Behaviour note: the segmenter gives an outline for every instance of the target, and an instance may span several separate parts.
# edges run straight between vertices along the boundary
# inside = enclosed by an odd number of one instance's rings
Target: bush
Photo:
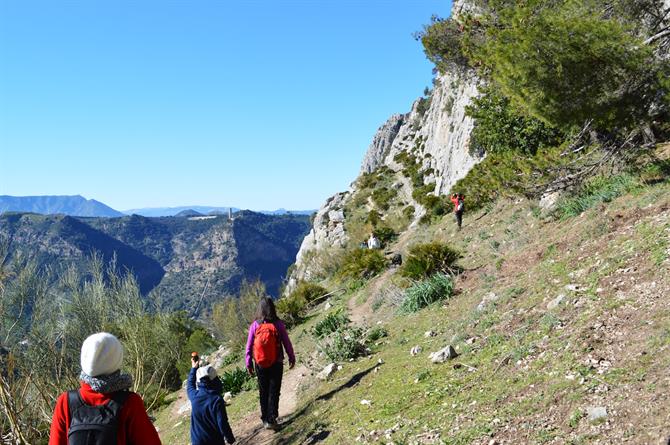
[[[379,187],[374,190],[371,196],[373,201],[380,209],[385,210],[389,210],[391,201],[397,196],[397,190],[393,188],[383,187]]]
[[[306,281],[299,281],[294,291],[290,294],[292,298],[304,299],[305,302],[309,304],[328,293],[327,289],[315,283],[310,282]]]
[[[384,257],[380,251],[367,249],[356,249],[349,252],[344,258],[340,271],[340,275],[345,278],[357,280],[358,279],[369,279],[386,269],[388,265],[388,260]]]
[[[447,273],[457,272],[458,268],[454,263],[461,257],[460,253],[445,244],[438,242],[432,242],[425,244],[419,244],[410,248],[408,257],[404,262],[401,270],[401,274],[406,277],[413,279],[423,279],[438,272]]]
[[[333,362],[349,360],[356,358],[366,353],[366,346],[362,343],[363,333],[361,328],[347,327],[335,331],[327,340],[324,344],[320,345],[321,351]]]
[[[244,281],[241,286],[238,298],[228,297],[214,304],[210,318],[213,327],[216,335],[224,341],[229,343],[231,347],[234,351],[240,350],[244,345],[249,324],[253,321],[259,299],[267,295],[264,284],[259,280],[251,282]]]
[[[406,291],[405,297],[402,302],[400,308],[400,313],[413,313],[435,302],[447,299],[452,296],[454,285],[451,277],[441,273],[438,273],[421,282],[416,283]]]
[[[223,386],[224,391],[230,391],[234,395],[246,390],[251,389],[250,384],[254,382],[254,378],[248,374],[247,370],[240,367],[238,367],[231,371],[226,371],[220,376]]]
[[[304,317],[304,313],[307,307],[307,303],[304,298],[287,296],[276,301],[276,308],[278,315],[285,323],[289,327],[300,323]]]
[[[549,126],[538,119],[526,116],[512,109],[509,100],[494,88],[488,87],[480,90],[481,95],[473,99],[471,104],[466,109],[467,114],[475,120],[475,125],[472,132],[470,142],[470,152],[475,153],[481,152],[492,153],[507,151],[513,151],[528,154],[535,154],[539,148],[559,145],[563,135],[557,130]]]
[[[490,70],[491,76],[501,90],[514,104],[527,113],[557,127],[567,129],[582,126],[585,121],[593,119],[596,127],[604,130],[627,125],[637,119],[646,119],[651,101],[657,98],[660,89],[658,73],[662,70],[654,59],[652,47],[642,43],[643,38],[637,37],[635,29],[642,25],[638,20],[630,24],[623,23],[623,17],[603,15],[601,8],[587,2],[527,2],[522,4],[512,3],[498,11],[499,26],[490,26],[486,41],[476,57]]]
[[[350,320],[346,314],[341,309],[327,314],[323,319],[316,323],[312,330],[312,334],[319,339],[323,338],[332,333],[344,327],[350,323]]]
[[[398,235],[391,228],[384,226],[379,226],[373,230],[373,235],[378,238],[382,245],[385,246],[396,239]]]
[[[566,218],[576,216],[588,209],[602,202],[608,202],[633,190],[641,186],[638,180],[629,174],[623,174],[609,177],[603,176],[599,176],[590,180],[583,185],[576,194],[568,198],[563,199],[558,202],[555,213],[559,218]]]
[[[380,326],[376,326],[370,330],[367,334],[366,339],[366,343],[369,344],[373,343],[383,338],[388,336],[388,332],[386,328]]]

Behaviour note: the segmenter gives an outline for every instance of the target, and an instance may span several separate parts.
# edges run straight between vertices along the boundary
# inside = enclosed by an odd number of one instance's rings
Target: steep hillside
[[[532,201],[504,201],[488,211],[469,215],[460,233],[449,216],[427,230],[415,231],[394,248],[406,254],[407,246],[434,240],[451,244],[464,254],[453,297],[411,314],[401,314],[398,306],[404,295],[399,269],[394,267],[363,285],[328,299],[312,311],[307,322],[290,331],[301,363],[310,369],[289,375],[281,397],[298,397],[296,408],[284,412],[284,429],[275,435],[262,433],[256,422],[256,391],[248,391],[234,397],[229,412],[240,443],[319,443],[478,444],[601,443],[660,444],[670,436],[668,412],[670,383],[666,370],[670,354],[670,305],[665,297],[670,291],[670,185],[666,183],[643,187],[608,204],[598,204],[581,215],[561,220],[545,219]],[[359,328],[369,350],[356,360],[338,360],[336,371],[324,382],[315,376],[331,361],[322,353],[324,342],[314,337],[314,326],[338,310],[348,314],[354,328]],[[173,443],[187,443],[188,411],[179,412],[182,401],[158,414],[158,427]],[[459,357],[440,364],[432,364],[428,354],[453,345]],[[326,281],[328,286],[338,286],[337,281]],[[241,360],[223,369],[242,365]]]
[[[79,195],[73,196],[31,196],[17,197],[4,195],[0,197],[0,214],[7,212],[27,212],[45,214],[61,214],[73,216],[94,217],[115,217],[122,216],[122,213],[111,208],[100,202],[93,199],[86,199]]]
[[[161,307],[168,309],[185,309],[197,313],[208,309],[213,301],[236,293],[242,281],[261,278],[271,294],[276,295],[289,265],[293,262],[300,242],[308,228],[309,220],[307,216],[272,216],[241,212],[232,222],[225,216],[147,218],[136,215],[119,218],[80,218],[26,214],[5,214],[0,217],[0,238],[8,243],[10,258],[32,258],[44,267],[82,266],[94,251],[100,253],[105,261],[109,261],[116,256],[117,268],[134,272],[144,295],[152,291],[152,299]]]

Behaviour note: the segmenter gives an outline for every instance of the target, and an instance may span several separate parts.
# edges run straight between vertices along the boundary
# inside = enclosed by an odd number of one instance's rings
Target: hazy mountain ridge
[[[124,216],[122,213],[94,199],[87,199],[79,195],[67,196],[52,195],[42,196],[16,196],[0,195],[0,213],[11,212],[29,212],[43,214],[62,214],[72,216],[95,217],[115,217]]]
[[[260,278],[272,294],[276,295],[288,266],[293,262],[300,242],[308,229],[309,220],[307,216],[273,216],[242,212],[232,221],[223,216],[202,220],[177,217],[149,218],[137,215],[114,218],[79,218],[67,216],[10,213],[0,216],[0,240],[9,246],[10,259],[31,258],[41,267],[68,267],[83,268],[93,252],[98,252],[104,261],[109,262],[115,257],[118,270],[131,270],[136,276],[143,294],[150,294],[159,306],[169,309],[185,309],[195,312],[206,310],[213,301],[236,293],[242,280]]]

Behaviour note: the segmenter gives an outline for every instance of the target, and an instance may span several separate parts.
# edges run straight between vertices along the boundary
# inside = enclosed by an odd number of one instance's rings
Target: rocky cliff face
[[[416,99],[409,113],[392,115],[377,131],[362,162],[361,175],[369,174],[387,166],[389,174],[401,171],[403,166],[395,160],[404,152],[410,153],[421,162],[423,171],[428,172],[423,179],[425,184],[435,183],[434,195],[446,195],[456,181],[464,176],[482,157],[478,154],[469,153],[469,140],[473,125],[472,119],[466,116],[465,109],[477,92],[478,78],[466,69],[438,75],[435,80],[432,93],[428,97]],[[296,260],[296,266],[289,282],[288,292],[298,280],[311,278],[314,274],[312,261],[313,253],[329,248],[344,248],[349,240],[345,227],[347,215],[345,208],[355,194],[357,186],[355,181],[349,190],[330,197],[316,214],[311,231],[303,241]],[[416,209],[413,226],[426,210],[412,198],[412,183],[400,175],[393,185],[406,204]],[[474,11],[468,1],[456,1],[453,10],[454,14]]]

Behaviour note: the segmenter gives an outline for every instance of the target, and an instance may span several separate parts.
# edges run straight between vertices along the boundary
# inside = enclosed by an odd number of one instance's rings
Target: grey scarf
[[[80,375],[80,380],[89,385],[95,391],[101,393],[109,393],[123,390],[127,390],[131,387],[133,383],[131,375],[117,371],[111,374],[96,376],[90,376],[82,371]]]

